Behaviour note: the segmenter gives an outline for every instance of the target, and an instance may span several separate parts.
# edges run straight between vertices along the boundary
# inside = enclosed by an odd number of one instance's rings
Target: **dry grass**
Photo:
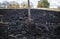
[[[38,9],[47,10],[56,11],[60,11],[60,7],[59,9],[57,8],[30,8],[33,9]],[[27,8],[0,8],[1,9],[29,9]]]
[[[47,10],[56,11],[60,11],[60,9],[56,8],[36,8],[38,9]]]

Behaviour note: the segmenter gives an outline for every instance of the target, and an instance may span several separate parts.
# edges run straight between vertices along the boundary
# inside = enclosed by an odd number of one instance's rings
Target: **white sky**
[[[60,0],[48,0],[50,4],[50,8],[57,8],[55,7],[60,6]],[[0,0],[0,2],[7,1],[15,1],[20,3],[23,2],[27,2],[27,0]],[[36,7],[38,0],[29,0],[33,3],[34,7]]]

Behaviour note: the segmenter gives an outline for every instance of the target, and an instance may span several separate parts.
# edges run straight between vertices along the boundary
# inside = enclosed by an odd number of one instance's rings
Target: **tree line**
[[[6,1],[2,3],[0,3],[0,8],[28,8],[28,3],[26,2],[22,2],[20,5],[18,2],[12,1],[10,2]],[[49,0],[39,0],[36,7],[39,8],[49,8],[49,4],[50,5],[48,1]],[[30,2],[30,7],[33,8],[34,8],[33,4],[34,3]]]

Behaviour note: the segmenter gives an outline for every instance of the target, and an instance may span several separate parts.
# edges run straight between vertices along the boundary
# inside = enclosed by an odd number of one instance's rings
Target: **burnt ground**
[[[28,23],[26,25],[26,21],[28,18],[28,10],[26,9],[0,9],[0,15],[3,15],[1,16],[0,17],[0,22],[2,19],[3,23],[0,23],[0,39],[60,39],[60,12],[52,11],[45,10],[37,9],[31,9],[31,17],[33,20],[31,24],[27,25]],[[9,23],[6,23],[7,22]]]

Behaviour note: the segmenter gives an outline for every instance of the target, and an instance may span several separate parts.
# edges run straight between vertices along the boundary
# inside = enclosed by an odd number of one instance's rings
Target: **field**
[[[60,11],[60,7],[59,9],[57,8],[30,8],[33,9],[38,9],[47,10],[56,11]],[[15,9],[13,8],[0,8],[1,9]],[[23,8],[14,8],[17,9],[25,9]],[[24,8],[27,9],[29,8]]]
[[[32,21],[30,25],[26,25],[28,24],[26,20],[28,19],[28,10],[26,9],[0,9],[0,39],[60,39],[60,11],[56,10],[58,11],[53,10],[41,9],[31,9],[31,15]]]

